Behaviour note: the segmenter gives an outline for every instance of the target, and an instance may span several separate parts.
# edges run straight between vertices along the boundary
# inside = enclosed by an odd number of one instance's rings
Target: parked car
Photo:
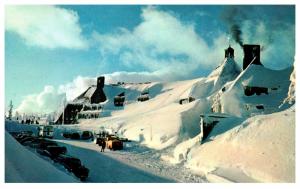
[[[72,133],[70,137],[71,139],[75,140],[79,140],[80,138],[80,134],[76,132],[74,133]]]
[[[66,132],[62,134],[64,138],[71,138],[71,133]]]
[[[34,140],[29,142],[28,145],[33,148],[35,148],[39,147],[40,143],[48,141],[42,138],[35,138]]]
[[[76,177],[80,178],[80,180],[84,180],[88,177],[89,171],[89,169],[88,169],[82,165],[80,159],[68,155],[62,154],[60,154],[56,159],[55,157],[54,161],[62,164],[68,171],[73,172]]]
[[[88,176],[89,172],[89,169],[83,166],[80,166],[78,167],[73,170],[74,175],[80,179],[81,181],[85,181]]]
[[[35,137],[29,136],[25,136],[27,137],[24,137],[18,141],[20,142],[18,143],[22,144],[28,141],[31,141],[35,139]]]
[[[86,140],[94,138],[93,137],[93,133],[90,131],[83,131],[81,137],[82,140]]]
[[[54,146],[56,145],[52,146],[50,145],[46,147],[46,150],[54,157],[55,157],[61,154],[66,154],[67,150],[67,148],[63,146]]]
[[[45,140],[47,141],[43,141],[40,143],[39,144],[37,147],[37,148],[42,149],[46,149],[48,145],[49,146],[58,146],[58,144],[56,142],[52,141]]]
[[[49,151],[48,151],[44,149],[38,149],[40,148],[36,149],[37,150],[35,151],[41,155],[46,156],[52,159],[52,156]]]
[[[80,159],[64,154],[60,154],[60,155],[56,157],[54,161],[55,161],[62,164],[67,170],[71,172],[77,167],[81,166],[81,162]]]

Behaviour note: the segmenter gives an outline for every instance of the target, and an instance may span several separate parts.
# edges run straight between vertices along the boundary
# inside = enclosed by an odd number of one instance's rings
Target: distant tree
[[[9,106],[9,112],[8,119],[11,120],[12,116],[13,104],[11,99]]]

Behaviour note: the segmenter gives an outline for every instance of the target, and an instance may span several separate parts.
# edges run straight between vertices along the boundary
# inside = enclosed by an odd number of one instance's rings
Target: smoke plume
[[[240,29],[239,25],[235,24],[233,24],[230,29],[231,35],[234,40],[242,47],[243,46],[242,33],[241,29]]]

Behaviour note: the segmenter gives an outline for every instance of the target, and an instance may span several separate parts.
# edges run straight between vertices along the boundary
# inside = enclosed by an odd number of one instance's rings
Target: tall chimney
[[[104,86],[105,77],[103,76],[101,76],[97,78],[97,88],[103,88]]]
[[[225,58],[234,58],[234,49],[230,47],[232,46],[228,45],[230,46],[226,49],[225,50]]]
[[[244,44],[243,47],[244,53],[243,66],[243,70],[245,70],[249,65],[250,64],[262,65],[260,61],[260,45],[246,44]]]

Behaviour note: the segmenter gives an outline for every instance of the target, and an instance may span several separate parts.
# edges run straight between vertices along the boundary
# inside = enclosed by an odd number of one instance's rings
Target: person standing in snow
[[[106,144],[105,140],[102,140],[101,143],[101,152],[105,152],[104,151]]]

